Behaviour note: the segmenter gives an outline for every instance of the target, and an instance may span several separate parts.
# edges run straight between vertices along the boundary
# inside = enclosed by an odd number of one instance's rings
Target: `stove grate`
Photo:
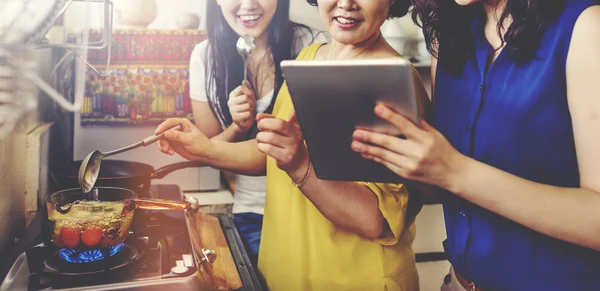
[[[73,249],[62,249],[58,252],[58,256],[64,261],[71,263],[81,264],[104,260],[107,257],[112,257],[123,249],[125,245],[124,243],[121,243],[110,247],[104,250],[102,249],[87,249],[83,250]],[[108,256],[105,255],[108,254]]]

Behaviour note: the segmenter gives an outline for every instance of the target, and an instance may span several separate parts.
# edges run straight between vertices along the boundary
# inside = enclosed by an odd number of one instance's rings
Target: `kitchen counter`
[[[212,264],[207,263],[203,263],[202,267],[205,272],[201,272],[205,278],[212,283],[214,290],[262,290],[255,271],[241,243],[241,241],[230,218],[222,214],[208,214],[200,211],[194,212],[188,211],[186,214],[192,245],[197,256],[202,256],[204,250],[214,250],[216,253],[216,258]]]

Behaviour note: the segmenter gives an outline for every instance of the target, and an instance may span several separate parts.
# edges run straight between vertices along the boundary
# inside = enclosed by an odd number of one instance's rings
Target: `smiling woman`
[[[195,47],[190,60],[190,92],[194,117],[197,126],[205,135],[214,140],[236,142],[252,138],[257,133],[255,118],[256,112],[271,112],[277,94],[283,82],[283,78],[279,64],[283,60],[294,58],[301,49],[315,40],[325,41],[324,36],[305,26],[294,23],[289,20],[289,0],[207,0],[207,25],[208,39]],[[261,234],[266,182],[264,176],[252,176],[237,174],[233,210],[236,225],[253,263],[256,265]],[[238,38],[244,35],[251,35],[255,40],[255,51],[247,58],[249,82],[241,83],[244,78],[244,64],[236,49]]]
[[[259,269],[266,279],[270,290],[419,290],[418,279],[412,245],[415,233],[415,216],[420,210],[419,200],[415,200],[404,185],[324,180],[316,176],[311,161],[317,158],[309,153],[304,141],[303,130],[298,123],[290,93],[284,84],[271,115],[258,114],[260,132],[256,138],[259,150],[267,155],[267,199],[259,264]],[[381,36],[381,26],[387,17],[404,16],[410,5],[410,1],[370,0],[320,0],[311,4],[318,4],[321,18],[332,37],[331,43],[311,45],[302,51],[296,60],[309,61],[402,58]],[[330,124],[339,124],[340,120],[331,115]],[[416,90],[424,91],[423,84],[415,82]],[[426,104],[427,95],[419,96],[422,104]]]
[[[322,21],[326,26],[332,37],[352,43],[351,38],[363,39],[367,36],[377,34],[386,19],[404,16],[410,5],[409,1],[391,1],[395,5],[390,5],[389,1],[370,1],[366,0],[360,1],[344,1],[322,0],[307,0],[308,3],[315,6],[319,6],[319,13]]]
[[[354,150],[384,165],[405,179],[415,181],[426,192],[437,193],[443,199],[447,239],[443,244],[453,268],[441,290],[478,289],[528,291],[599,290],[600,248],[600,139],[598,133],[600,109],[600,86],[598,79],[600,64],[600,8],[598,0],[432,0],[414,0],[413,16],[422,23],[428,47],[435,56],[432,63],[432,78],[434,82],[434,121],[432,125],[423,122],[419,128],[384,106],[375,107],[377,114],[402,132],[405,139],[357,129],[352,146]]]
[[[255,38],[267,37],[267,28],[271,22],[275,15],[278,5],[277,1],[268,0],[242,1],[216,0],[216,2],[220,7],[224,18],[235,33],[239,35],[249,34]]]

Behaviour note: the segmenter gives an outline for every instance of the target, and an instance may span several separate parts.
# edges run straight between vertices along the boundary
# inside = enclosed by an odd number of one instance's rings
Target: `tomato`
[[[79,244],[80,238],[80,234],[81,230],[78,228],[74,228],[66,227],[68,228],[63,228],[61,231],[61,239],[64,245],[68,248],[76,248]]]
[[[89,247],[93,247],[99,243],[102,237],[102,230],[98,228],[89,228],[85,230],[84,230],[82,234],[81,235],[81,240],[83,244]]]

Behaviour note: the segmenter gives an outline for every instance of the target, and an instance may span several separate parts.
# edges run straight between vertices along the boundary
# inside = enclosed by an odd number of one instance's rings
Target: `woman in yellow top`
[[[414,217],[421,206],[410,199],[406,187],[399,185],[319,180],[310,169],[310,160],[293,108],[289,93],[284,84],[277,98],[272,115],[260,114],[257,118],[260,132],[254,140],[236,143],[212,141],[202,134],[186,119],[169,119],[157,128],[156,134],[180,123],[184,127],[181,132],[168,131],[159,145],[161,151],[170,154],[178,153],[185,158],[204,161],[208,165],[241,173],[258,175],[267,172],[267,193],[259,260],[259,269],[270,290],[418,290],[418,278],[412,245],[415,235]],[[381,36],[380,28],[387,17],[405,16],[410,4],[408,0],[318,0],[319,12],[332,38],[331,43],[309,46],[300,53],[297,59],[318,60],[401,57]],[[428,101],[423,86],[419,81],[417,88],[423,101]]]

